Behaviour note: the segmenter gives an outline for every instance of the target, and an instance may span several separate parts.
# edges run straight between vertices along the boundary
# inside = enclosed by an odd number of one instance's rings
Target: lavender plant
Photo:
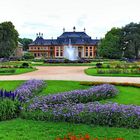
[[[46,105],[53,104],[62,104],[66,102],[71,103],[84,103],[91,102],[103,99],[110,98],[116,96],[118,92],[114,85],[107,84],[102,84],[104,85],[95,86],[85,90],[75,90],[67,92],[64,92],[56,94],[45,96],[40,96],[33,98],[32,102],[29,106],[29,108],[34,109],[39,109]]]
[[[13,92],[11,91],[7,91],[2,89],[0,91],[0,99],[2,99],[2,100],[6,98],[8,98],[14,100],[15,100],[16,96],[17,95]]]
[[[41,111],[37,111],[36,115],[34,111],[36,110],[32,110],[30,109],[26,115],[26,119],[29,115],[32,119],[42,120],[61,121],[72,122],[77,123],[81,123],[99,125],[103,125],[120,127],[135,128],[140,128],[140,106],[126,105],[120,105],[116,103],[105,104],[101,104],[96,102],[97,103],[92,103],[82,104],[84,103],[76,104],[58,104],[50,106],[51,105],[46,105],[42,106]]]
[[[27,81],[14,91],[14,93],[15,93],[17,98],[21,101],[23,102],[27,101],[35,95],[35,93],[39,92],[39,90],[41,90],[45,84],[46,83],[42,80],[38,80],[32,79],[34,80],[29,80]]]
[[[13,92],[11,91],[7,91],[2,89],[1,91],[0,89],[0,97],[1,99],[8,98],[13,100],[18,99],[20,101],[26,101],[33,97],[35,94],[36,93],[40,91],[38,90],[41,90],[45,84],[46,83],[42,80],[29,80],[24,83],[18,88],[14,91]]]

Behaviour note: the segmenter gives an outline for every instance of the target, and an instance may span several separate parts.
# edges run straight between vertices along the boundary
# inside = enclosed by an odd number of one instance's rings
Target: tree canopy
[[[11,56],[14,52],[18,44],[18,33],[16,29],[15,28],[15,27],[12,22],[2,22],[4,23],[0,23],[0,51],[1,49],[0,53],[0,57],[4,57],[7,58]]]
[[[140,44],[140,24],[135,23],[131,23],[122,28],[122,33],[123,31],[122,38],[122,46],[124,49],[124,57],[131,58],[139,58]]]
[[[29,49],[29,44],[32,43],[33,40],[28,38],[20,38],[18,39],[21,44],[23,44],[23,50],[26,51]]]
[[[124,58],[122,57],[129,58],[136,58],[136,59],[140,58],[140,26],[140,22],[139,24],[135,23],[131,23],[121,28],[112,28],[105,36],[101,41],[98,48],[98,54],[103,57],[108,58],[114,58],[112,59],[120,58]]]
[[[106,37],[102,39],[99,45],[98,51],[99,55],[105,57],[105,58],[109,58],[114,59],[121,58],[122,55],[120,43],[121,35],[121,29],[119,28],[113,28],[104,36]]]

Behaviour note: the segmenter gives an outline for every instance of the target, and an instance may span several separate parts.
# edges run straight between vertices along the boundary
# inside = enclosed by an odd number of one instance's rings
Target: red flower
[[[86,133],[85,138],[86,140],[90,140],[90,136],[87,134]]]

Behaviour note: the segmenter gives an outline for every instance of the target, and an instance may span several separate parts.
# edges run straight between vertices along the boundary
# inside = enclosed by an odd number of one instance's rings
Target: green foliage
[[[28,68],[29,66],[29,64],[25,62],[23,64],[22,62],[21,68]]]
[[[4,22],[0,24],[0,51],[1,49],[0,53],[0,57],[7,57],[7,58],[13,54],[15,50],[18,45],[18,33],[15,28],[13,24],[11,23],[13,22]]]
[[[14,69],[0,69],[0,73],[15,73],[17,71]]]
[[[29,53],[25,53],[23,57],[23,58],[28,60],[29,59],[34,59],[34,55],[33,54],[28,52]]]
[[[23,50],[26,51],[29,49],[29,44],[32,43],[33,40],[28,38],[19,38],[18,40],[22,45],[23,43]]]
[[[140,22],[139,24],[135,23],[131,23],[122,28],[122,33],[123,31],[122,37],[122,41],[121,39],[122,45],[123,50],[124,48],[124,57],[129,58],[139,58],[140,44]]]
[[[120,43],[121,35],[121,29],[119,28],[113,28],[104,36],[106,37],[102,39],[99,45],[98,52],[99,55],[105,57],[105,58],[116,59],[121,58],[122,54]]]
[[[122,68],[114,68],[116,67],[112,68],[113,67],[105,68],[107,67],[103,68],[105,67],[101,68],[91,68],[85,69],[85,73],[88,75],[95,76],[102,76],[117,77],[121,77],[119,76],[124,77],[139,77],[140,75],[140,69],[138,68],[125,68],[123,65]]]
[[[19,103],[17,101],[13,101],[10,99],[0,99],[0,121],[1,121],[14,118],[18,116],[19,112]]]
[[[96,67],[98,68],[102,68],[102,63],[96,63]]]
[[[140,23],[131,23],[127,25],[120,29],[121,28],[113,28],[104,36],[106,37],[102,39],[99,45],[98,52],[99,55],[106,58],[114,58],[116,59],[121,58],[125,58],[136,59],[140,58],[139,54],[140,48]]]
[[[140,70],[138,69],[98,69],[97,72],[97,74],[140,74]]]

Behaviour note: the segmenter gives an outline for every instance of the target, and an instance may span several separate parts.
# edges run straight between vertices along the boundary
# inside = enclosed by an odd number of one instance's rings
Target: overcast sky
[[[75,26],[77,31],[83,31],[85,26],[87,34],[93,38],[97,37],[99,38],[104,37],[105,33],[113,27],[121,27],[131,22],[140,22],[140,0],[1,0],[0,5],[0,22],[7,21],[12,21],[19,33],[21,38],[23,37],[35,39],[37,31],[44,34],[44,38],[55,38],[63,33],[62,29],[65,27],[66,31],[72,31],[73,26]]]

